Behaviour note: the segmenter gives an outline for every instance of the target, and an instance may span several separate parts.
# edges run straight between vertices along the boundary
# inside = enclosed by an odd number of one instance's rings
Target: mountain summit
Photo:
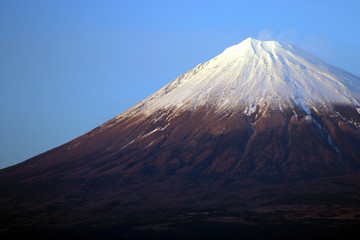
[[[180,209],[213,209],[216,213],[212,219],[218,217],[218,208],[252,210],[267,206],[292,204],[292,199],[301,206],[308,204],[311,199],[322,204],[328,204],[328,199],[337,199],[342,191],[346,191],[346,202],[358,202],[360,158],[360,78],[328,64],[294,46],[271,41],[260,41],[249,38],[239,44],[228,48],[215,58],[183,74],[155,93],[128,110],[93,130],[63,145],[16,165],[0,171],[0,209],[2,213],[0,229],[8,228],[21,229],[23,225],[39,228],[81,229],[86,224],[92,227],[98,226],[98,221],[108,224],[155,222],[157,211],[169,211],[173,214]],[[335,215],[345,211],[358,212],[352,205],[344,206],[339,203],[342,210],[331,212]],[[167,216],[172,219],[183,219],[184,213],[180,213],[177,217]],[[338,184],[347,182],[346,187]]]
[[[327,64],[308,53],[305,52],[294,46],[286,44],[281,44],[275,41],[260,41],[249,38],[236,45],[228,48],[218,56],[207,62],[180,76],[151,97],[140,103],[140,106],[151,111],[167,108],[195,109],[196,107],[212,105],[218,109],[239,110],[245,110],[255,106],[260,108],[275,107],[280,109],[300,105],[308,113],[310,108],[316,110],[329,107],[334,104],[348,104],[359,107],[360,94],[360,79],[344,71]]]

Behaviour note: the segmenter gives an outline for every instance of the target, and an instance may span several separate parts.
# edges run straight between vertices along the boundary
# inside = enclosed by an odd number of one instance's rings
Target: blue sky
[[[240,42],[248,37],[264,40],[275,40],[294,44],[312,53],[327,62],[354,74],[360,76],[360,1],[289,1],[195,1],[158,1],[154,0],[150,1],[90,1],[64,0],[42,1],[0,0],[0,168],[15,164],[69,141],[85,133],[124,111],[156,91],[182,73],[218,55],[226,48]]]

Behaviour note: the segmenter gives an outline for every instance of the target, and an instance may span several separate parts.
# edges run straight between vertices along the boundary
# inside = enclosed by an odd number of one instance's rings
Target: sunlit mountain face
[[[236,45],[228,48],[218,56],[183,74],[155,93],[128,110],[93,130],[63,145],[16,165],[0,171],[0,235],[5,237],[31,234],[35,236],[131,239],[149,238],[178,239],[218,239],[222,237],[237,239],[252,239],[270,236],[298,239],[306,237],[351,236],[360,223],[360,78],[328,64],[295,46],[271,41],[260,41],[249,38]]]

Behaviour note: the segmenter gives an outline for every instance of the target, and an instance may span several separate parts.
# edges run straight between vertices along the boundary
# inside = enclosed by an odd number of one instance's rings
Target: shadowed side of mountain
[[[359,149],[354,146],[360,146],[359,130],[342,119],[312,113],[312,117],[301,111],[296,115],[291,111],[270,110],[264,113],[255,112],[250,116],[234,112],[218,112],[213,108],[199,108],[193,111],[176,112],[172,111],[158,112],[152,115],[128,119],[114,119],[87,134],[59,147],[20,164],[4,170],[0,176],[2,207],[9,209],[43,209],[52,204],[59,203],[70,206],[99,206],[114,201],[125,207],[131,204],[144,207],[161,202],[167,206],[184,207],[188,201],[200,204],[207,204],[201,199],[194,200],[186,191],[217,193],[230,183],[234,190],[243,187],[271,184],[355,173],[360,167]],[[224,198],[221,203],[226,205]],[[349,111],[343,106],[343,111]]]

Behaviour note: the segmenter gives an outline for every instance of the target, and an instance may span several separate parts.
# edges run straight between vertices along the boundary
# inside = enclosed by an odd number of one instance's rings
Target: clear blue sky
[[[228,1],[224,0],[214,1],[177,1],[173,0],[159,1],[132,1],[49,0],[45,1],[31,0],[0,0],[0,168],[15,164],[66,142],[85,133],[124,111],[156,91],[182,73],[220,54],[225,48],[238,43],[249,37],[292,43],[310,52],[329,63],[360,76],[360,1],[301,0],[297,1]]]

